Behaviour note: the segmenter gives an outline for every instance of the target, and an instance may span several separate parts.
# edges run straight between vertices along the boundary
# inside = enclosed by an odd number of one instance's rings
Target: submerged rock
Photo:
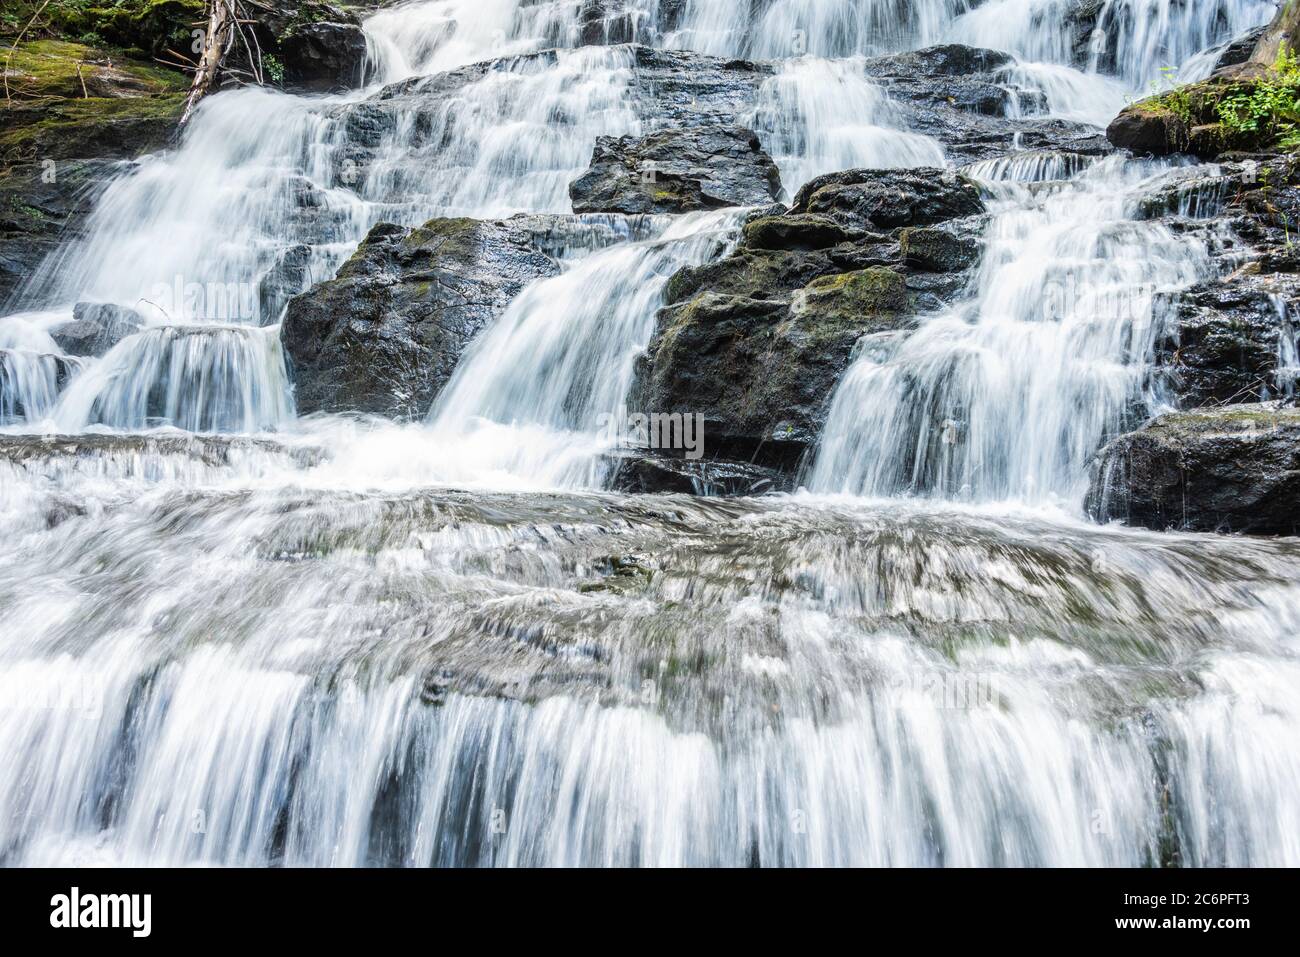
[[[295,374],[298,413],[353,411],[405,418],[423,416],[452,373],[467,344],[531,281],[559,273],[554,260],[535,249],[528,232],[510,223],[459,219],[436,219],[415,230],[389,224],[378,224],[335,277],[290,300],[282,326],[283,342]]]
[[[627,214],[680,213],[731,206],[757,206],[770,203],[781,195],[780,173],[752,130],[731,126],[662,131],[638,138],[630,136],[597,138],[590,169],[570,185],[574,213],[610,212]]]
[[[612,490],[638,494],[678,494],[702,496],[746,496],[792,490],[792,473],[743,462],[721,461],[692,461],[655,453],[626,451],[618,456],[611,480]]]
[[[1300,411],[1262,403],[1166,415],[1108,445],[1098,457],[1088,503],[1091,513],[1102,521],[1117,520],[1158,530],[1175,529],[1293,535],[1300,531]]]
[[[145,319],[136,310],[107,303],[79,303],[74,307],[73,320],[50,329],[50,335],[63,351],[71,356],[90,357],[101,356],[123,339],[139,330],[144,325]]]

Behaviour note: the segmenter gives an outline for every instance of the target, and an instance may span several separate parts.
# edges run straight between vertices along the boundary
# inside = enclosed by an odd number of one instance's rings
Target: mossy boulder
[[[794,295],[791,308],[792,314],[802,319],[812,317],[821,323],[848,323],[858,328],[859,333],[881,331],[880,327],[897,329],[900,318],[910,314],[911,300],[903,275],[893,269],[884,266],[820,277]]]
[[[816,442],[832,393],[863,339],[914,329],[919,315],[953,300],[967,282],[963,273],[979,256],[966,240],[986,209],[976,185],[964,176],[941,170],[855,170],[818,178],[802,188],[791,211],[757,214],[744,226],[742,239],[731,255],[702,266],[684,268],[670,279],[654,339],[639,364],[632,403],[647,413],[702,414],[705,422],[704,461],[681,468],[626,469],[629,487],[644,491],[660,479],[664,490],[681,490],[683,482],[705,482],[710,469],[729,469],[743,480],[716,484],[722,491],[751,487],[754,466],[773,487],[789,487],[803,457]],[[950,273],[926,273],[919,268],[922,257],[926,269],[951,269]]]
[[[975,265],[980,259],[982,252],[982,242],[975,237],[959,235],[946,229],[935,227],[915,227],[902,230],[899,237],[901,255],[906,266],[927,272],[946,273],[963,271]]]
[[[1210,161],[1227,152],[1264,153],[1279,151],[1289,146],[1288,135],[1294,120],[1300,117],[1300,73],[1289,69],[1283,73],[1272,71],[1253,76],[1216,77],[1134,103],[1121,112],[1107,128],[1107,138],[1116,147],[1140,155],[1161,157],[1183,153]]]
[[[791,215],[763,216],[748,223],[744,228],[745,243],[749,248],[766,250],[803,251],[823,249],[860,238],[861,232],[847,229],[828,217],[814,214]]]
[[[1098,457],[1087,505],[1099,520],[1117,520],[1158,530],[1177,529],[1292,535],[1300,533],[1300,410],[1256,403],[1166,415],[1108,445]]]
[[[769,467],[789,475],[816,438],[829,397],[863,335],[909,327],[914,321],[913,297],[901,273],[884,265],[845,271],[824,253],[740,249],[734,257],[690,272],[689,279],[675,283],[679,300],[660,313],[658,332],[639,368],[636,405],[648,411],[705,415],[704,456],[712,462],[731,460]]]

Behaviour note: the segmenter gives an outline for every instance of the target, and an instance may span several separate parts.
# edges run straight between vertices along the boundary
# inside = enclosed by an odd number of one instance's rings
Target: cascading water
[[[579,2],[419,0],[377,12],[366,23],[376,88],[313,99],[247,89],[209,98],[176,150],[137,161],[100,198],[84,240],[66,244],[22,292],[27,314],[0,319],[0,612],[0,753],[24,772],[0,778],[0,861],[7,864],[486,865],[1294,865],[1300,862],[1300,551],[1295,542],[1100,529],[1076,514],[1087,460],[1106,436],[1144,409],[1160,295],[1208,276],[1212,239],[1136,218],[1135,195],[1166,169],[1153,163],[1030,152],[967,168],[989,196],[983,260],[966,294],[910,331],[868,339],[838,386],[808,483],[814,494],[733,501],[604,493],[611,450],[594,419],[622,409],[672,273],[723,255],[736,242],[742,211],[577,225],[556,276],[530,285],[472,344],[425,422],[400,426],[340,415],[295,419],[277,325],[289,296],[334,273],[376,222],[568,211],[567,186],[587,164],[595,138],[653,128],[635,101],[636,50],[582,45],[593,37],[770,60],[744,109],[793,193],[812,175],[853,166],[943,166],[943,145],[907,129],[859,57],[946,41],[976,42],[1014,54],[1005,82],[1044,92],[1054,114],[1093,119],[1201,51],[1269,19],[1271,3],[1105,0],[1094,32],[1065,43],[1067,4],[1053,0],[775,0],[759,5],[703,0],[619,3],[594,27]],[[96,360],[66,358],[48,333],[81,300],[135,308],[146,326]]]
[[[1136,202],[1129,191],[1158,171],[1132,161],[1108,158],[1066,182],[1026,185],[1013,182],[1024,172],[996,162],[970,169],[971,176],[1003,175],[981,265],[971,300],[925,322],[913,335],[872,344],[847,375],[834,400],[810,487],[820,491],[883,495],[907,492],[975,500],[1076,501],[1082,497],[1087,463],[1106,436],[1117,432],[1141,396],[1158,326],[1157,295],[1191,285],[1208,274],[1208,251],[1203,242],[1176,235],[1160,223],[1136,221]]]

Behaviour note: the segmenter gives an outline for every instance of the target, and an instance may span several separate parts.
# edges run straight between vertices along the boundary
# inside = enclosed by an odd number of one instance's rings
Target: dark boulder
[[[1139,430],[1116,439],[1099,454],[1087,503],[1092,514],[1101,521],[1117,520],[1157,530],[1175,529],[1293,535],[1300,531],[1300,411],[1262,403],[1165,415]]]
[[[704,462],[695,466],[762,468],[774,472],[773,487],[789,487],[801,460],[817,439],[833,391],[861,340],[915,328],[917,314],[952,301],[963,289],[980,250],[975,237],[985,209],[978,188],[967,177],[941,170],[855,170],[821,177],[803,187],[792,211],[759,213],[746,224],[738,247],[723,259],[679,271],[669,282],[655,337],[639,365],[633,404],[650,412],[703,414],[705,423]],[[672,487],[657,466],[652,473]]]
[[[401,418],[422,417],[452,373],[467,344],[532,281],[559,273],[555,261],[534,248],[526,231],[508,223],[437,218],[414,230],[390,224],[377,225],[336,277],[289,301],[281,336],[294,370],[299,412],[355,411]]]
[[[1263,26],[1247,32],[1222,45],[1219,49],[1219,53],[1214,65],[1214,73],[1245,64],[1251,59],[1254,52],[1268,32],[1268,26]]]
[[[961,272],[975,265],[981,257],[983,246],[982,242],[977,236],[963,235],[948,229],[936,227],[916,227],[902,230],[899,238],[901,255],[905,264],[912,268],[926,272],[946,273]]]
[[[667,413],[704,414],[705,457],[746,461],[792,471],[805,451],[815,442],[826,402],[862,335],[899,326],[911,322],[909,298],[901,275],[885,266],[861,271],[820,277],[779,300],[708,291],[664,311],[646,361],[639,407]]]
[[[1116,148],[1127,150],[1136,155],[1162,157],[1187,150],[1189,143],[1190,129],[1187,119],[1171,108],[1161,98],[1152,98],[1126,107],[1108,126],[1106,133],[1108,139]]]
[[[1191,408],[1235,402],[1250,402],[1279,395],[1279,358],[1285,351],[1284,336],[1294,342],[1295,334],[1289,318],[1300,303],[1300,277],[1292,275],[1265,275],[1249,269],[1244,273],[1200,284],[1171,297],[1166,331],[1156,346],[1156,366],[1167,392],[1177,398],[1182,407]]]
[[[303,24],[281,40],[280,50],[284,71],[284,83],[287,88],[316,91],[344,90],[359,87],[363,84],[367,45],[364,33],[357,24],[350,23],[320,22]]]
[[[367,46],[359,18],[348,10],[316,0],[279,0],[273,5],[257,5],[249,8],[254,21],[249,25],[261,55],[260,67],[264,78],[272,82],[278,81],[287,89],[308,92],[342,91],[363,86]],[[233,65],[247,69],[247,52],[237,45],[232,51]]]
[[[744,229],[745,243],[751,249],[797,251],[809,251],[831,247],[861,237],[859,231],[847,229],[827,216],[811,214],[761,216],[745,225]]]
[[[804,185],[798,192],[791,212],[820,214],[848,228],[863,229],[889,229],[906,226],[923,226],[983,213],[985,209],[978,186],[966,176],[949,170],[919,168],[907,170],[851,170],[821,176]]]
[[[597,140],[590,169],[569,186],[575,213],[607,212],[628,214],[679,213],[731,206],[756,206],[770,203],[781,195],[780,175],[775,163],[763,150],[756,133],[738,126],[666,130],[643,137],[602,137]]]
[[[145,321],[143,315],[132,309],[108,303],[94,303],[82,302],[74,307],[73,320],[50,329],[50,334],[58,346],[68,355],[82,357],[97,357],[103,355],[125,338],[139,331]]]

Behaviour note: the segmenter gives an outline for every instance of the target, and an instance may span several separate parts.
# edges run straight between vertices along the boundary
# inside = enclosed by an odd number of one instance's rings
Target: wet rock
[[[967,284],[966,271],[979,259],[977,237],[985,208],[977,186],[964,176],[941,170],[852,170],[819,178],[803,187],[791,211],[758,214],[745,225],[742,241],[729,257],[681,271],[670,279],[655,336],[639,366],[634,404],[649,411],[702,414],[705,422],[704,465],[740,462],[774,471],[773,485],[786,488],[820,430],[829,398],[859,343],[866,338],[914,328],[918,314],[953,300]],[[685,477],[659,477],[662,487],[685,491]]]
[[[746,245],[751,249],[801,251],[823,249],[854,240],[861,235],[858,231],[847,229],[829,217],[815,214],[782,215],[760,217],[745,225],[744,232]]]
[[[74,307],[73,320],[50,329],[50,335],[63,351],[69,355],[83,357],[100,357],[123,339],[137,332],[145,324],[144,316],[132,309],[108,303],[79,303]]]
[[[977,185],[964,175],[947,170],[918,168],[909,170],[850,170],[821,176],[804,185],[798,192],[791,212],[820,214],[849,229],[888,229],[905,226],[923,226],[983,213],[985,208]]]
[[[1278,396],[1281,385],[1279,361],[1286,338],[1294,345],[1296,334],[1289,319],[1300,305],[1300,275],[1265,275],[1248,273],[1203,283],[1173,297],[1166,335],[1158,343],[1155,360],[1165,388],[1185,409],[1235,402],[1240,403]]]
[[[863,70],[885,88],[901,121],[910,129],[933,137],[943,143],[946,151],[959,165],[992,158],[1020,150],[1060,150],[1097,155],[1112,151],[1110,146],[1093,126],[1047,118],[1048,104],[1040,91],[1021,88],[1016,82],[1014,61],[1003,52],[951,44],[906,53],[866,59]]]
[[[864,74],[878,82],[890,98],[895,121],[902,127],[937,138],[957,165],[992,158],[1020,150],[1062,150],[1099,156],[1113,150],[1095,126],[1047,118],[1041,94],[1016,88],[1005,53],[951,45],[899,55],[863,60]],[[673,130],[744,125],[766,136],[772,117],[761,109],[760,88],[775,75],[775,65],[643,46],[621,48],[629,66],[627,103],[646,130]],[[551,51],[469,65],[436,76],[415,78],[390,85],[369,100],[337,108],[355,132],[356,164],[366,166],[368,151],[377,148],[382,132],[398,122],[398,113],[411,116],[414,129],[437,129],[457,94],[495,71],[541,69],[557,62],[558,53]],[[430,139],[411,156],[412,164],[434,159],[441,144]],[[1007,106],[1016,106],[1016,116],[1007,116]],[[962,73],[975,66],[983,72]]]
[[[816,437],[823,406],[867,325],[846,312],[854,293],[818,286],[808,290],[798,311],[789,304],[707,292],[661,315],[659,333],[650,348],[641,406],[658,411],[704,414],[705,456],[754,462],[791,470]],[[872,318],[879,324],[897,323],[904,317],[881,312]],[[880,282],[889,292],[881,296],[882,304],[892,302],[896,284]]]
[[[907,266],[927,272],[951,273],[964,271],[977,263],[982,253],[982,241],[977,237],[959,235],[947,229],[931,227],[917,227],[903,230],[900,235],[900,247],[903,260]]]
[[[79,44],[43,39],[18,46],[10,60],[7,78],[13,95],[0,128],[0,308],[17,303],[17,292],[33,275],[42,261],[62,243],[79,237],[85,217],[110,177],[121,170],[116,163],[170,145],[183,105],[187,80],[182,74]]]
[[[1218,215],[1233,192],[1250,185],[1245,181],[1243,168],[1235,163],[1224,166],[1194,166],[1175,169],[1157,180],[1150,190],[1139,201],[1139,218],[1156,219],[1168,216],[1193,217],[1209,217]]]
[[[1094,58],[1097,69],[1104,72],[1113,72],[1115,68],[1118,37],[1118,31],[1106,28],[1101,19],[1109,4],[1109,0],[1073,0],[1061,21],[1061,25],[1069,42],[1075,65],[1085,67],[1093,64]],[[1094,53],[1094,41],[1099,25],[1103,27],[1100,37],[1101,43]]]
[[[259,314],[265,322],[277,322],[290,299],[306,289],[311,284],[313,255],[312,249],[309,245],[298,244],[279,251],[274,263],[262,277],[258,284]]]
[[[255,5],[250,9],[254,21],[250,26],[262,54],[261,68],[264,78],[271,82],[279,82],[285,89],[308,92],[342,91],[363,86],[366,55],[366,40],[357,15],[343,8],[314,0],[278,0],[274,5]],[[235,49],[233,57],[235,66],[247,69],[246,55]]]
[[[1106,132],[1108,140],[1117,148],[1127,150],[1138,156],[1166,156],[1185,150],[1188,145],[1190,130],[1187,119],[1168,107],[1159,99],[1149,99],[1132,105],[1124,109],[1109,125]]]
[[[753,131],[733,126],[668,130],[641,137],[602,137],[597,140],[590,169],[569,186],[575,213],[614,212],[626,214],[679,213],[731,206],[755,206],[770,203],[781,195],[780,173]]]
[[[408,419],[424,415],[452,373],[467,344],[531,281],[559,273],[555,261],[535,249],[527,232],[508,223],[462,219],[435,219],[414,230],[386,223],[377,225],[336,277],[289,301],[281,336],[295,372],[298,412],[354,411]]]
[[[1163,416],[1141,429],[1115,440],[1102,451],[1096,464],[1088,503],[1091,512],[1101,521],[1117,520],[1158,530],[1175,529],[1293,535],[1300,531],[1300,411],[1266,404],[1232,406]]]
[[[579,18],[580,45],[621,44],[651,42],[657,30],[654,19],[637,0],[583,0]]]
[[[39,164],[18,164],[0,175],[0,309],[21,303],[20,291],[35,274],[43,261],[63,243],[82,235],[85,218],[112,175],[116,164],[110,161],[69,161],[55,162],[56,175],[51,180]]]
[[[1268,32],[1268,27],[1264,26],[1247,32],[1223,45],[1214,64],[1214,73],[1227,69],[1247,63],[1259,44],[1264,38]]]
[[[269,439],[240,436],[208,435],[176,432],[158,434],[82,433],[74,435],[0,435],[0,461],[41,470],[55,462],[81,460],[101,466],[105,460],[119,459],[137,462],[149,457],[175,456],[189,458],[208,466],[219,467],[234,464],[242,455],[252,452],[283,456],[286,461],[305,468],[316,465],[325,460],[325,451],[316,447],[298,444],[282,444]]]
[[[1109,125],[1106,136],[1115,147],[1128,150],[1136,155],[1165,156],[1183,153],[1209,161],[1233,152],[1274,153],[1285,151],[1289,126],[1260,119],[1250,123],[1232,124],[1221,122],[1219,110],[1223,101],[1234,98],[1247,100],[1255,95],[1261,83],[1275,82],[1265,71],[1253,76],[1243,73],[1230,77],[1219,76],[1135,103],[1124,109]]]
[[[815,440],[827,401],[859,338],[868,333],[911,325],[913,313],[910,296],[901,274],[883,265],[843,273],[826,254],[745,251],[680,281],[676,291],[685,298],[661,312],[657,334],[642,364],[638,389],[641,409],[704,415],[704,454],[707,460],[733,460],[774,468],[788,475]]]
[[[793,490],[790,473],[745,462],[717,460],[695,462],[662,454],[626,452],[618,456],[611,483],[613,490],[637,494],[678,494],[708,496],[746,496]]]

